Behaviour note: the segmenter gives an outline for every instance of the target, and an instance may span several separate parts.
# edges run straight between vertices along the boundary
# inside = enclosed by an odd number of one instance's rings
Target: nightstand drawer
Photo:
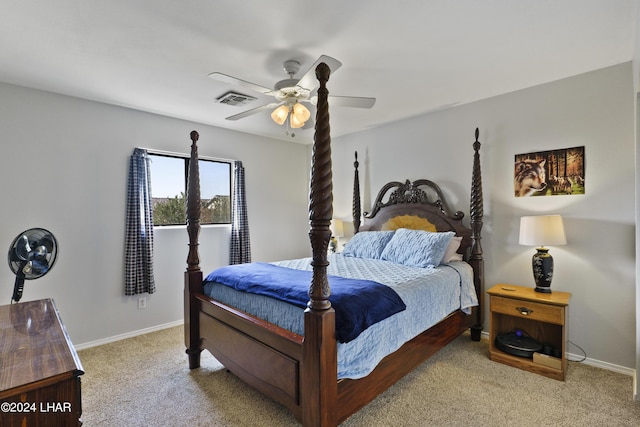
[[[496,296],[491,296],[491,312],[500,313],[515,317],[528,318],[532,320],[539,321],[561,325],[564,325],[565,318],[564,311],[564,307],[522,300],[507,298]]]

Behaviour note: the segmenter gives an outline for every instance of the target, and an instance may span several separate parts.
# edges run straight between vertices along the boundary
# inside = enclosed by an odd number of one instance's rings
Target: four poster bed
[[[365,212],[362,227],[361,219],[357,153],[355,162],[353,208],[354,236],[341,255],[327,255],[327,249],[331,234],[329,227],[332,216],[332,182],[327,83],[330,71],[324,63],[316,68],[319,87],[310,186],[310,233],[312,258],[269,264],[255,263],[224,267],[204,279],[199,264],[198,246],[200,199],[197,155],[198,132],[191,132],[192,139],[187,201],[187,226],[189,241],[184,297],[185,319],[185,340],[190,368],[199,368],[201,351],[206,349],[230,371],[260,391],[287,407],[304,426],[333,426],[342,422],[462,333],[471,327],[471,339],[479,340],[482,327],[483,261],[480,240],[483,213],[478,134],[476,129],[471,195],[470,228],[462,225],[463,213],[451,211],[439,187],[429,180],[392,182],[381,188],[370,214]],[[341,301],[342,289],[350,286],[364,290],[367,295],[357,297],[377,305],[382,299],[394,306],[353,333],[342,318],[353,312],[361,312],[362,303],[354,308]],[[266,292],[248,293],[226,276],[251,265],[257,269],[247,275],[255,281],[273,281]],[[286,283],[285,292],[305,282],[303,292],[280,301],[270,297],[281,282]],[[442,284],[423,291],[421,273],[440,277]],[[447,300],[445,308],[429,309],[419,297]],[[284,320],[270,315],[289,310],[295,320]],[[450,287],[453,281],[453,290],[434,296],[438,289]],[[296,278],[278,278],[292,269]],[[392,345],[380,349],[380,342]],[[431,251],[423,251],[424,245],[431,246]],[[350,319],[350,326],[361,321]],[[265,302],[266,308],[255,308]]]

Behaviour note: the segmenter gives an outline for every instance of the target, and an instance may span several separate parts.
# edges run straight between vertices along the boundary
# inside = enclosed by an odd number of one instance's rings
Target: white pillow
[[[462,237],[460,236],[454,236],[451,240],[446,250],[443,258],[442,263],[447,263],[453,261],[462,261],[462,255],[457,253],[457,251],[461,245]]]
[[[463,255],[458,253],[456,253],[451,257],[450,257],[448,261],[445,262],[463,261]],[[444,264],[444,261],[443,262]]]

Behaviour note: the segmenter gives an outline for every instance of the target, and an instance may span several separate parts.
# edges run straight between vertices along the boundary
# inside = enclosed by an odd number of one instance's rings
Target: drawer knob
[[[527,316],[532,313],[534,311],[526,307],[517,307],[515,308],[521,315],[526,316]]]

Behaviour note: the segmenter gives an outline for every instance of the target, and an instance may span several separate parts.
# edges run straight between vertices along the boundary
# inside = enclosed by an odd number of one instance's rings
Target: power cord
[[[579,360],[575,360],[575,362],[579,362],[579,363],[584,361],[587,359],[587,355],[585,350],[583,348],[569,340],[568,339],[568,343],[578,348],[583,354],[583,358]]]

